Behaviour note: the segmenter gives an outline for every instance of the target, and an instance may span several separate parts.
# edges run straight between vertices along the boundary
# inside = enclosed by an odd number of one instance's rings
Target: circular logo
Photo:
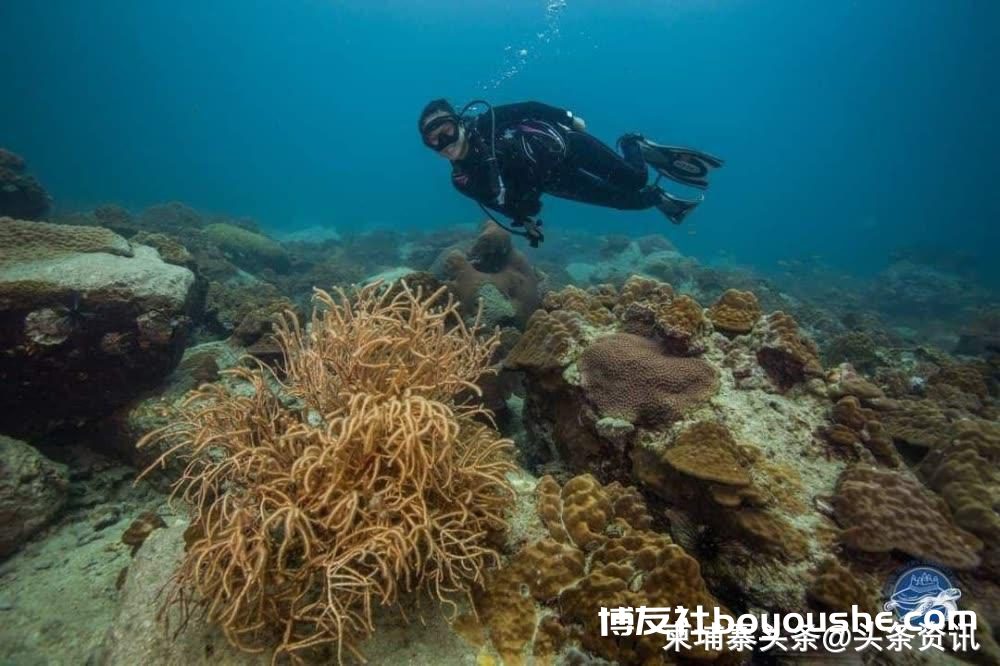
[[[927,620],[932,624],[944,623],[957,608],[956,602],[961,596],[961,591],[953,586],[947,575],[937,567],[922,565],[907,568],[887,586],[886,595],[889,599],[884,605],[885,610],[894,612],[899,621],[914,627],[921,627]]]

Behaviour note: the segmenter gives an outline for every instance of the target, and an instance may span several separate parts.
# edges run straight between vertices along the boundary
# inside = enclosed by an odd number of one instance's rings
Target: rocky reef
[[[973,653],[882,653],[878,663],[1000,663],[992,628],[1000,626],[1000,354],[994,298],[987,287],[967,288],[968,277],[906,256],[856,294],[798,272],[794,286],[744,270],[705,266],[659,235],[634,238],[554,229],[540,252],[523,250],[493,223],[420,232],[379,230],[274,238],[252,221],[207,214],[174,201],[134,213],[114,204],[37,221],[26,211],[0,221],[0,613],[0,661],[15,663],[303,663],[548,664],[787,663],[708,644],[665,653],[662,636],[600,637],[600,607],[701,606],[752,614],[881,609],[891,577],[915,561],[943,569],[962,592],[960,607],[978,612],[981,649]],[[25,179],[22,163],[5,157],[0,166]]]
[[[34,220],[43,219],[50,209],[51,200],[48,194],[37,180],[27,173],[26,161],[18,155],[0,147],[0,217],[8,216],[20,219]]]

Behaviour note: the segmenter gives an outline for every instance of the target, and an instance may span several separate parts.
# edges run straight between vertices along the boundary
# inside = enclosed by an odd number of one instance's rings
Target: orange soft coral
[[[425,590],[447,603],[449,595],[465,592],[499,558],[486,537],[505,528],[504,512],[513,496],[507,482],[510,443],[482,422],[490,417],[478,406],[456,403],[456,394],[477,390],[473,382],[486,371],[497,340],[478,338],[476,327],[465,328],[454,301],[435,307],[444,289],[426,298],[405,288],[387,292],[376,285],[362,289],[354,299],[316,291],[316,308],[307,329],[289,315],[276,333],[284,360],[282,381],[260,366],[229,371],[229,384],[207,384],[188,398],[181,422],[145,437],[145,442],[166,442],[189,463],[174,492],[193,507],[189,545],[169,599],[186,611],[196,603],[235,646],[254,651],[275,647],[275,660],[284,653],[297,661],[310,649],[331,644],[357,653],[357,643],[373,633],[373,606],[396,604],[403,593]]]

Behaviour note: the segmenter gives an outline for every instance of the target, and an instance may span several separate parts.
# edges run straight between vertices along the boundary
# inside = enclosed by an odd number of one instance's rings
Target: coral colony
[[[601,236],[553,227],[542,250],[523,249],[498,225],[273,237],[252,221],[202,213],[176,201],[133,212],[113,203],[82,212],[57,209],[17,155],[0,155],[0,469],[0,639],[6,663],[293,663],[576,664],[747,663],[772,649],[821,660],[838,645],[877,650],[886,663],[998,662],[992,627],[1000,627],[1000,425],[1000,313],[988,293],[912,256],[901,257],[868,286],[831,290],[829,274],[798,274],[789,283],[745,270],[712,268],[682,254],[664,236]],[[882,616],[866,635],[810,633],[775,618],[834,619]],[[726,635],[699,630],[695,621],[715,614],[739,621]]]

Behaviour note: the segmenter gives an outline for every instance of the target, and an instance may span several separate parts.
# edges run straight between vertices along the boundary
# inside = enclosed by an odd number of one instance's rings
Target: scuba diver
[[[419,116],[418,128],[425,145],[452,163],[452,184],[465,195],[477,201],[487,215],[504,229],[527,238],[533,248],[545,239],[539,228],[542,193],[590,204],[626,210],[640,210],[655,207],[677,225],[703,200],[679,198],[658,186],[662,176],[698,189],[707,189],[709,169],[722,166],[723,161],[709,154],[687,148],[659,145],[636,133],[624,134],[617,142],[620,154],[590,134],[583,119],[569,111],[533,101],[495,107],[482,100],[472,101],[459,112],[443,98],[428,103]],[[497,221],[488,208],[511,218],[516,231]],[[467,115],[471,107],[483,105],[488,111],[474,116]],[[647,165],[659,173],[655,182],[649,186]]]

